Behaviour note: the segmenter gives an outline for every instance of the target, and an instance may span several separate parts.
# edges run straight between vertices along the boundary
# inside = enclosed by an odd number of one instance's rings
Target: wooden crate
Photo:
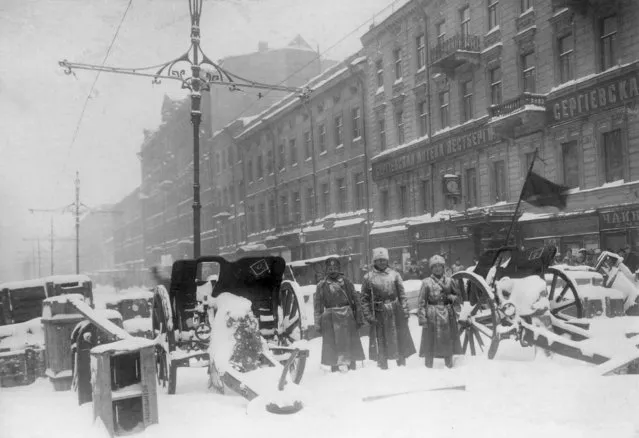
[[[147,426],[158,423],[158,414],[155,359],[155,345],[151,342],[138,339],[120,341],[96,347],[91,351],[91,362],[93,389],[93,407],[94,419],[100,418],[111,436],[117,436],[133,434],[144,430]]]
[[[35,346],[19,350],[5,351],[0,351],[0,387],[10,387],[32,384],[37,378],[42,376],[43,360],[43,350]]]

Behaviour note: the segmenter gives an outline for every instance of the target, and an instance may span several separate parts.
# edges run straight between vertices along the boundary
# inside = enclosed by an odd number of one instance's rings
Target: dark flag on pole
[[[562,210],[566,208],[566,200],[567,196],[565,193],[568,187],[554,183],[530,170],[521,193],[521,200],[538,207],[552,206]]]

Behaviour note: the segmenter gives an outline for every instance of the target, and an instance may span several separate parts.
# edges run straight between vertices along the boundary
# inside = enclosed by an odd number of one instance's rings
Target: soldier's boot
[[[356,363],[355,361],[351,361],[349,365],[348,364],[348,369],[351,370],[356,370],[357,366],[356,368]]]
[[[445,366],[448,368],[453,368],[453,358],[452,356],[448,356],[446,357],[445,358]]]
[[[331,366],[331,372],[338,372],[339,370],[339,366]]]
[[[383,370],[387,370],[388,368],[388,361],[385,359],[381,360],[379,360],[378,363],[379,368]]]
[[[433,368],[434,359],[432,358],[426,357],[425,360],[425,366],[428,368]]]
[[[397,361],[397,365],[398,367],[402,366],[406,366],[406,358],[404,357],[400,357]]]

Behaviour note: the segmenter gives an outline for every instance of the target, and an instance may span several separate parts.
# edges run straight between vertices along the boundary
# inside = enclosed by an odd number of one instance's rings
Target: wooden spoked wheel
[[[302,330],[301,309],[293,286],[290,282],[285,282],[280,286],[279,297],[278,312],[277,319],[278,323],[277,334],[278,332],[279,345],[289,345],[302,338]]]
[[[551,314],[557,318],[565,321],[570,319],[583,317],[583,304],[578,294],[577,286],[573,280],[569,278],[562,269],[554,267],[549,267],[546,271],[545,278],[548,285],[549,292],[550,310]]]
[[[172,327],[172,316],[168,293],[163,286],[157,286],[154,291],[153,305],[152,310],[152,323],[153,335],[157,342],[156,347],[156,373],[159,387],[169,394],[175,394],[176,388],[177,369],[171,362],[169,353],[175,349],[174,333]]]
[[[452,278],[459,282],[464,300],[459,316],[458,322],[460,338],[464,355],[469,353],[473,356],[486,352],[488,359],[494,359],[498,348],[500,339],[498,331],[499,318],[494,297],[486,281],[481,277],[471,272],[461,271],[454,274]]]

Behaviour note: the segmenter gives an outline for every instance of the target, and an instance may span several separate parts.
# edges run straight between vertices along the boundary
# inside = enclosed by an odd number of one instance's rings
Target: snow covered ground
[[[381,371],[368,361],[358,371],[332,374],[319,366],[321,339],[310,341],[311,355],[301,387],[306,408],[293,416],[246,415],[248,402],[239,396],[215,394],[207,391],[207,371],[201,368],[179,369],[177,394],[172,396],[160,393],[158,397],[160,423],[137,435],[146,438],[174,438],[183,434],[209,436],[225,433],[234,437],[387,437],[448,436],[533,437],[639,437],[639,375],[604,377],[595,375],[591,366],[560,357],[546,358],[542,353],[536,357],[532,348],[524,349],[514,343],[502,342],[496,360],[490,361],[483,357],[458,357],[452,370],[445,369],[442,362],[437,361],[433,370],[426,369],[416,355],[410,358],[406,368],[391,367],[389,371]],[[76,394],[71,392],[55,392],[48,380],[41,379],[27,387],[0,388],[0,437],[5,438],[104,438],[108,435],[99,423],[93,424],[91,403],[78,407]],[[363,397],[421,389],[435,388],[448,385],[465,385],[465,390],[426,391],[369,402],[362,401]],[[418,344],[421,332],[413,316],[411,325],[414,341]],[[363,345],[367,349],[367,338],[363,337]]]

